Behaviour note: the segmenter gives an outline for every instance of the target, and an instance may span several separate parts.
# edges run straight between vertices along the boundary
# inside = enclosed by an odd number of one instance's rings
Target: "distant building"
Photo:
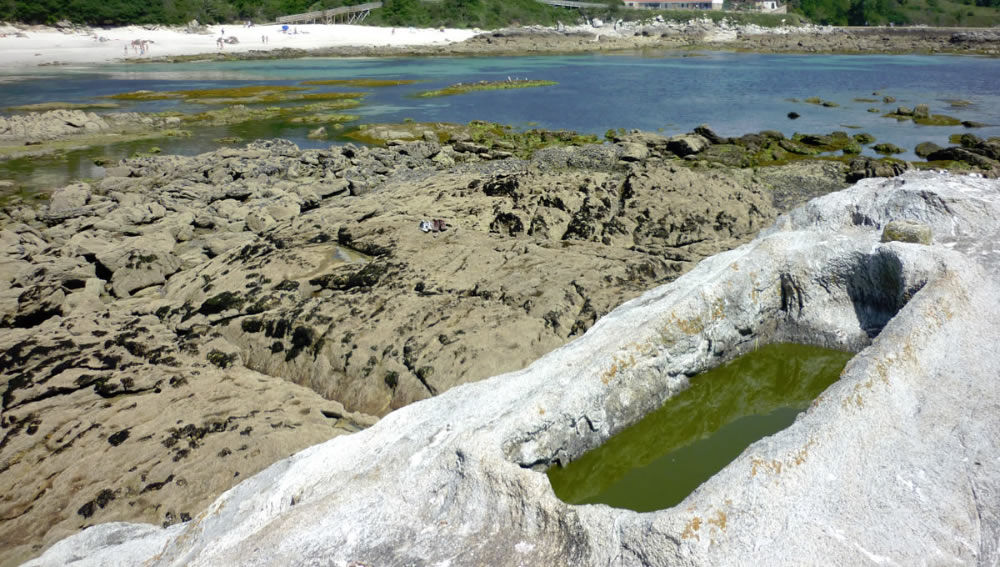
[[[626,7],[637,9],[654,9],[658,10],[681,9],[716,10],[723,10],[723,0],[623,0]]]
[[[769,13],[780,13],[782,14],[787,13],[787,6],[782,4],[776,0],[757,0],[754,4],[754,8],[758,11]]]

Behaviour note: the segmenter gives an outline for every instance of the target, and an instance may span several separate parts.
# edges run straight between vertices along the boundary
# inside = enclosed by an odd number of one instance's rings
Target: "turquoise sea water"
[[[956,56],[786,55],[715,52],[645,52],[639,53],[517,57],[355,58],[314,58],[294,60],[44,68],[32,73],[0,74],[0,108],[48,101],[85,102],[107,95],[138,90],[184,90],[255,84],[295,85],[302,80],[369,77],[423,80],[421,84],[363,90],[371,93],[362,107],[347,112],[361,115],[361,122],[434,121],[466,122],[481,119],[528,127],[576,130],[600,135],[610,128],[642,129],[674,135],[706,122],[722,135],[739,135],[768,128],[786,133],[867,132],[908,149],[925,140],[946,145],[950,134],[970,131],[981,136],[1000,136],[1000,59]],[[285,137],[304,147],[326,147],[332,142],[306,140],[309,127],[272,122],[207,129],[188,139],[167,139],[102,149],[103,153],[115,158],[154,144],[167,153],[194,154],[216,148],[215,138],[237,134],[245,139]],[[413,92],[457,83],[508,78],[555,79],[557,86],[533,89],[480,92],[444,98],[416,99]],[[873,107],[888,111],[900,105],[911,106],[927,103],[933,112],[989,124],[987,128],[935,127],[895,121],[867,111]],[[125,102],[118,111],[204,110],[204,105],[174,101]],[[71,163],[63,168],[96,177],[101,171],[88,163],[93,151],[61,158]],[[839,103],[835,109],[801,102],[811,96]],[[893,104],[858,102],[856,98],[881,98],[882,94],[896,97]],[[63,176],[53,164],[46,164],[33,175],[46,172],[55,179]],[[950,100],[967,100],[969,106],[951,107]],[[797,121],[786,118],[791,110],[802,115]],[[316,87],[320,90],[353,90],[342,87]],[[18,170],[32,169],[22,162]]]

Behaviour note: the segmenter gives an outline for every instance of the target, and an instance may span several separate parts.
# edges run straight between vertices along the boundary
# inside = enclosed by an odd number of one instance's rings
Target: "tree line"
[[[97,26],[114,26],[134,24],[155,24],[178,25],[195,20],[204,24],[230,23],[250,20],[259,23],[273,22],[279,16],[363,4],[370,0],[0,0],[0,21],[13,21],[34,24],[51,24],[63,20]],[[545,5],[533,0],[383,0],[383,8],[372,11],[366,23],[395,26],[490,28],[502,27],[518,23],[525,25],[533,24],[552,25],[560,19],[574,21],[577,13]],[[620,0],[609,0],[609,5],[621,5]],[[597,10],[593,15],[615,10],[615,6],[605,11]]]
[[[206,24],[232,23],[250,20],[259,23],[273,22],[279,16],[361,4],[371,0],[0,0],[0,20],[37,24],[52,24],[61,20],[97,26],[113,26],[135,24],[185,24],[193,20]],[[383,0],[383,8],[372,11],[365,23],[384,26],[448,27],[493,29],[513,25],[553,25],[558,21],[575,22],[579,12],[544,5],[534,0]],[[788,0],[790,12],[800,14],[815,23],[835,25],[877,25],[910,23],[906,10],[918,6],[932,12],[939,2],[953,2],[957,0]],[[649,16],[650,12],[624,9],[621,0],[596,0],[607,3],[608,9],[588,9],[584,15],[590,17],[635,19]],[[1000,0],[958,0],[959,5],[1000,8]],[[726,0],[727,7],[746,5],[753,0]],[[666,12],[668,18],[680,17],[679,13]]]

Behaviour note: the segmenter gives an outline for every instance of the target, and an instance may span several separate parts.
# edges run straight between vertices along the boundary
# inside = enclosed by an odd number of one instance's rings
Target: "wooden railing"
[[[319,21],[326,23],[333,23],[339,20],[351,24],[361,23],[369,14],[371,10],[382,7],[383,2],[372,2],[353,6],[345,6],[322,11],[318,11],[284,16],[278,17],[275,22],[279,24],[304,23],[315,23]]]

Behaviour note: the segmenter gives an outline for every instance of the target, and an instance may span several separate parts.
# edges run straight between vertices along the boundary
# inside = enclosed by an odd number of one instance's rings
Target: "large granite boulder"
[[[306,449],[236,486],[186,523],[165,528],[132,524],[101,524],[59,543],[28,565],[214,565],[405,564],[494,565],[919,564],[929,562],[988,565],[997,563],[1000,422],[995,339],[1000,333],[999,183],[990,180],[911,172],[890,180],[865,180],[853,188],[811,201],[749,244],[704,260],[689,274],[626,303],[597,322],[586,334],[520,371],[463,386],[391,413],[368,430]],[[757,442],[675,508],[639,514],[598,505],[570,506],[556,499],[542,470],[570,461],[637,420],[685,386],[689,377],[769,341],[794,341],[853,350],[858,353],[835,383],[788,429]],[[901,219],[923,222],[939,236],[933,246],[879,241],[883,225]]]

